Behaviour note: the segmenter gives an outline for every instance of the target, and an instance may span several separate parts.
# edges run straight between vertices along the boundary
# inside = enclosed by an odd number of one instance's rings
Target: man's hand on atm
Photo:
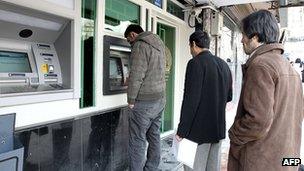
[[[134,104],[130,104],[129,102],[128,106],[131,110],[132,109],[134,108]]]

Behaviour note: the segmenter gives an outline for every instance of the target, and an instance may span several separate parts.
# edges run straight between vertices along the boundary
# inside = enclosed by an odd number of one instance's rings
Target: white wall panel
[[[57,5],[65,7],[70,9],[74,9],[74,0],[44,0],[47,1],[57,4]]]

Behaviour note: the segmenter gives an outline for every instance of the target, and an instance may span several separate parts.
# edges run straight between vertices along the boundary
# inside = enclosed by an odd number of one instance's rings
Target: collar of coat
[[[210,53],[209,49],[205,49],[203,50],[194,57],[198,57],[204,54],[211,54],[211,51]]]
[[[260,46],[255,50],[254,50],[253,54],[249,55],[251,56],[244,65],[244,68],[248,68],[249,66],[252,62],[256,58],[261,55],[270,51],[274,51],[272,52],[277,53],[283,54],[284,52],[284,48],[282,44],[280,43],[273,43],[269,44],[264,44]]]

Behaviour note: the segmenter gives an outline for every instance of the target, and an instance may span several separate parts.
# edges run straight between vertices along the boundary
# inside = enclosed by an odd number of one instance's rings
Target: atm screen
[[[124,64],[123,69],[124,73],[127,78],[129,77],[129,68],[128,64]]]
[[[28,57],[28,54],[24,52],[18,52],[4,51],[0,51],[0,73],[18,72],[27,73],[32,73]]]
[[[109,71],[110,69],[109,73],[110,73],[109,75],[110,79],[120,79],[122,78],[122,74],[120,62],[120,58],[114,58],[110,57],[110,64]]]

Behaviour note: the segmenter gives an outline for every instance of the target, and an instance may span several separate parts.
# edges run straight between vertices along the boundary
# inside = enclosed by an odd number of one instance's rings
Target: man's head
[[[124,34],[124,36],[131,45],[135,40],[138,35],[139,34],[143,32],[144,32],[142,28],[141,27],[141,26],[134,24],[132,24],[128,26]]]
[[[202,31],[194,31],[196,32],[192,33],[189,39],[189,41],[190,51],[193,57],[198,55],[198,54],[204,50],[208,50],[210,45],[210,39],[207,33]]]
[[[279,38],[279,29],[277,21],[274,15],[269,12],[270,11],[264,10],[260,10],[249,15],[245,18],[242,21],[242,29],[243,37],[241,42],[243,43],[243,47],[246,54],[251,54],[256,48],[262,44],[264,44],[277,43]]]

